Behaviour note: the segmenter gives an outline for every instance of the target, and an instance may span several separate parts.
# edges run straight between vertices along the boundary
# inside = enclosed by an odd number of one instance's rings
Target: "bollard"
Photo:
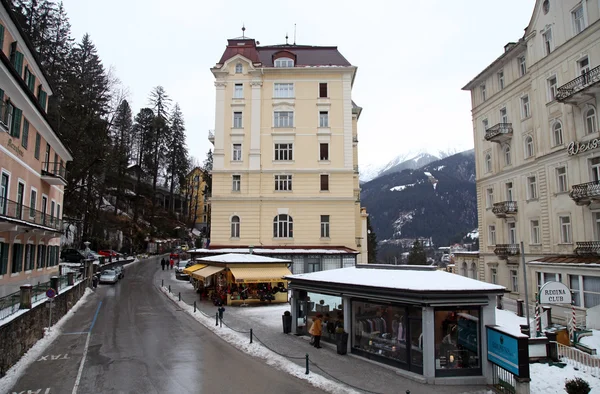
[[[305,374],[308,375],[309,373],[309,356],[307,352],[305,356],[306,358],[306,370]]]
[[[218,326],[219,324],[219,315],[217,311],[216,314],[216,324],[214,325]]]
[[[499,295],[497,296],[496,297],[496,305],[497,309],[503,310],[503,295]]]
[[[169,284],[168,289],[169,293],[171,293],[171,287]]]
[[[252,345],[253,341],[253,329],[250,329],[250,342]]]
[[[219,319],[220,323],[220,327],[222,328],[223,323],[223,319],[221,318]]]
[[[179,291],[178,296],[179,301],[181,301],[181,294]]]
[[[406,390],[406,394],[410,394],[410,390]]]
[[[194,314],[196,311],[196,301],[194,301],[194,306],[193,304],[194,308]]]
[[[164,279],[162,279],[161,282],[161,287],[164,287]]]

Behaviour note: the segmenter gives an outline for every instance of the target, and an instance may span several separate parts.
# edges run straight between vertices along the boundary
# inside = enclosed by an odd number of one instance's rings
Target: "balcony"
[[[6,230],[6,223],[10,226],[16,224],[20,225],[23,224],[28,227],[36,228],[42,230],[48,230],[56,232],[63,232],[62,220],[56,218],[43,212],[30,208],[11,200],[6,199],[2,200],[0,198],[0,231]]]
[[[581,206],[588,205],[592,202],[600,201],[600,181],[593,181],[591,182],[585,183],[572,186],[569,196],[574,200],[576,204]]]
[[[517,201],[505,201],[503,202],[499,202],[493,204],[492,212],[499,218],[505,218],[509,216],[516,215],[518,211],[517,205]]]
[[[508,141],[512,138],[513,132],[512,123],[499,123],[487,129],[486,128],[485,140],[493,142],[502,143]]]
[[[583,74],[558,88],[556,95],[556,100],[560,102],[574,105],[578,105],[600,91],[600,65]]]
[[[357,136],[353,136],[353,143],[358,143],[358,137]]]
[[[59,185],[66,186],[66,168],[62,163],[58,162],[48,162],[44,163],[41,171],[41,179],[47,183],[51,185]]]
[[[355,202],[358,203],[360,203],[361,199],[360,192],[360,190],[355,190],[354,193]]]
[[[209,130],[208,134],[208,138],[209,142],[211,142],[214,146],[214,130]]]
[[[358,165],[354,165],[353,170],[355,174],[359,174],[359,167]]]
[[[576,242],[576,247],[574,253],[578,255],[600,255],[600,241],[585,241],[583,242]]]
[[[519,245],[517,244],[497,244],[494,250],[495,255],[502,259],[507,259],[510,257],[518,256],[520,254]]]

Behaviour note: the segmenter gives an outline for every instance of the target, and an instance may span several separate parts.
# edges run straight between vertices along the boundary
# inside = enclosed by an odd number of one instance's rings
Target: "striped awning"
[[[224,267],[211,266],[207,266],[204,268],[196,271],[191,274],[192,278],[204,281],[204,279],[219,272],[223,271],[226,268]]]
[[[291,274],[290,270],[286,267],[231,267],[229,268],[234,277],[236,283],[263,283],[282,282],[284,281],[283,277]]]

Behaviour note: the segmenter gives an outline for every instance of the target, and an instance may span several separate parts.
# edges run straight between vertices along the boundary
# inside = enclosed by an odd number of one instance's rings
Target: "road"
[[[100,285],[64,326],[61,334],[46,350],[43,356],[28,366],[10,393],[68,394],[117,393],[264,393],[318,393],[322,392],[307,383],[266,365],[262,361],[239,351],[207,330],[163,295],[152,281],[153,275],[160,267],[155,258],[128,266],[123,279],[117,285]]]

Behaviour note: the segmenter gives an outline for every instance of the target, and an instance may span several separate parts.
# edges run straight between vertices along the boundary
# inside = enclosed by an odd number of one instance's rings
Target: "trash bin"
[[[336,336],[337,353],[341,355],[343,355],[347,354],[347,350],[348,338],[349,334],[347,333],[337,333]]]
[[[283,330],[284,334],[288,334],[291,332],[292,320],[292,316],[291,316],[288,311],[287,314],[285,312],[282,316]]]

